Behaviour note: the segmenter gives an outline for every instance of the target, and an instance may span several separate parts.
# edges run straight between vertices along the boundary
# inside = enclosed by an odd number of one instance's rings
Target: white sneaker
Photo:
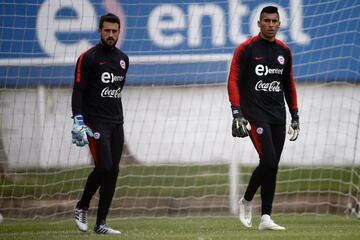
[[[74,211],[75,223],[76,225],[79,230],[85,232],[88,230],[88,222],[87,215],[88,211],[84,209],[78,208],[76,205]]]
[[[252,207],[251,202],[247,201],[243,198],[241,198],[239,202],[239,217],[240,221],[245,227],[250,228],[252,227]]]
[[[101,234],[116,235],[121,234],[121,232],[117,230],[115,230],[105,224],[101,225],[98,226],[96,225],[94,228],[94,232],[97,234]]]
[[[273,221],[269,215],[265,214],[263,215],[262,215],[260,223],[258,229],[261,230],[286,230],[286,228],[277,224]]]

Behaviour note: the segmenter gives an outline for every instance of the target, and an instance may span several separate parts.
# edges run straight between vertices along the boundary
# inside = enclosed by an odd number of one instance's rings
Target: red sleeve
[[[81,81],[81,76],[85,74],[82,74],[83,70],[82,69],[83,63],[83,59],[86,52],[85,52],[83,53],[82,53],[78,59],[76,66],[75,83],[80,83]]]
[[[245,44],[241,44],[235,51],[232,60],[229,73],[228,80],[228,88],[229,100],[232,106],[240,107],[240,96],[239,81],[240,83],[241,79],[242,64],[241,64],[243,57],[245,48]]]
[[[290,111],[292,114],[293,112],[298,110],[297,95],[296,87],[293,73],[292,62],[292,54],[290,48],[289,50],[289,68],[288,75],[289,73],[288,80],[288,84],[286,88],[284,89],[285,93],[285,97]]]
[[[88,55],[86,55],[87,51],[83,53],[79,56],[79,57],[76,64],[74,82],[72,96],[72,101],[71,101],[73,116],[77,115],[78,114],[82,114],[83,96],[83,91],[85,90],[91,69],[88,58]]]

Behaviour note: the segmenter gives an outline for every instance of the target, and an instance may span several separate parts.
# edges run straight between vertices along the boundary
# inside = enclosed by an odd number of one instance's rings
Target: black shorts
[[[286,133],[285,124],[270,124],[262,122],[251,122],[251,126],[250,137],[259,155],[260,161],[261,164],[265,164],[271,167],[275,167],[279,164],[280,158],[283,149]]]
[[[88,125],[92,130],[94,134],[94,137],[89,137],[89,147],[95,163],[95,167],[107,171],[118,170],[123,148],[124,142],[124,137],[123,124],[93,122],[88,124]]]

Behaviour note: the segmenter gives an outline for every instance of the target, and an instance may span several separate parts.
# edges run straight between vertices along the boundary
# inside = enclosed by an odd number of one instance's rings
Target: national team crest
[[[120,65],[124,70],[126,68],[126,64],[124,60],[122,60],[120,61]]]
[[[100,133],[98,132],[94,132],[94,139],[100,139]]]
[[[262,127],[258,127],[256,130],[257,134],[261,135],[263,132],[263,128]]]
[[[285,61],[284,57],[280,55],[280,57],[279,55],[277,59],[278,61],[281,65],[284,65]]]

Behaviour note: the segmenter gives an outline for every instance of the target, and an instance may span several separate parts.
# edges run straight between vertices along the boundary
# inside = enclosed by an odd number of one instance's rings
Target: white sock
[[[270,215],[266,214],[265,214],[261,216],[261,221],[267,221],[271,220],[271,219]]]
[[[244,198],[242,198],[243,204],[248,205],[252,204],[251,203],[251,201],[248,201]]]

